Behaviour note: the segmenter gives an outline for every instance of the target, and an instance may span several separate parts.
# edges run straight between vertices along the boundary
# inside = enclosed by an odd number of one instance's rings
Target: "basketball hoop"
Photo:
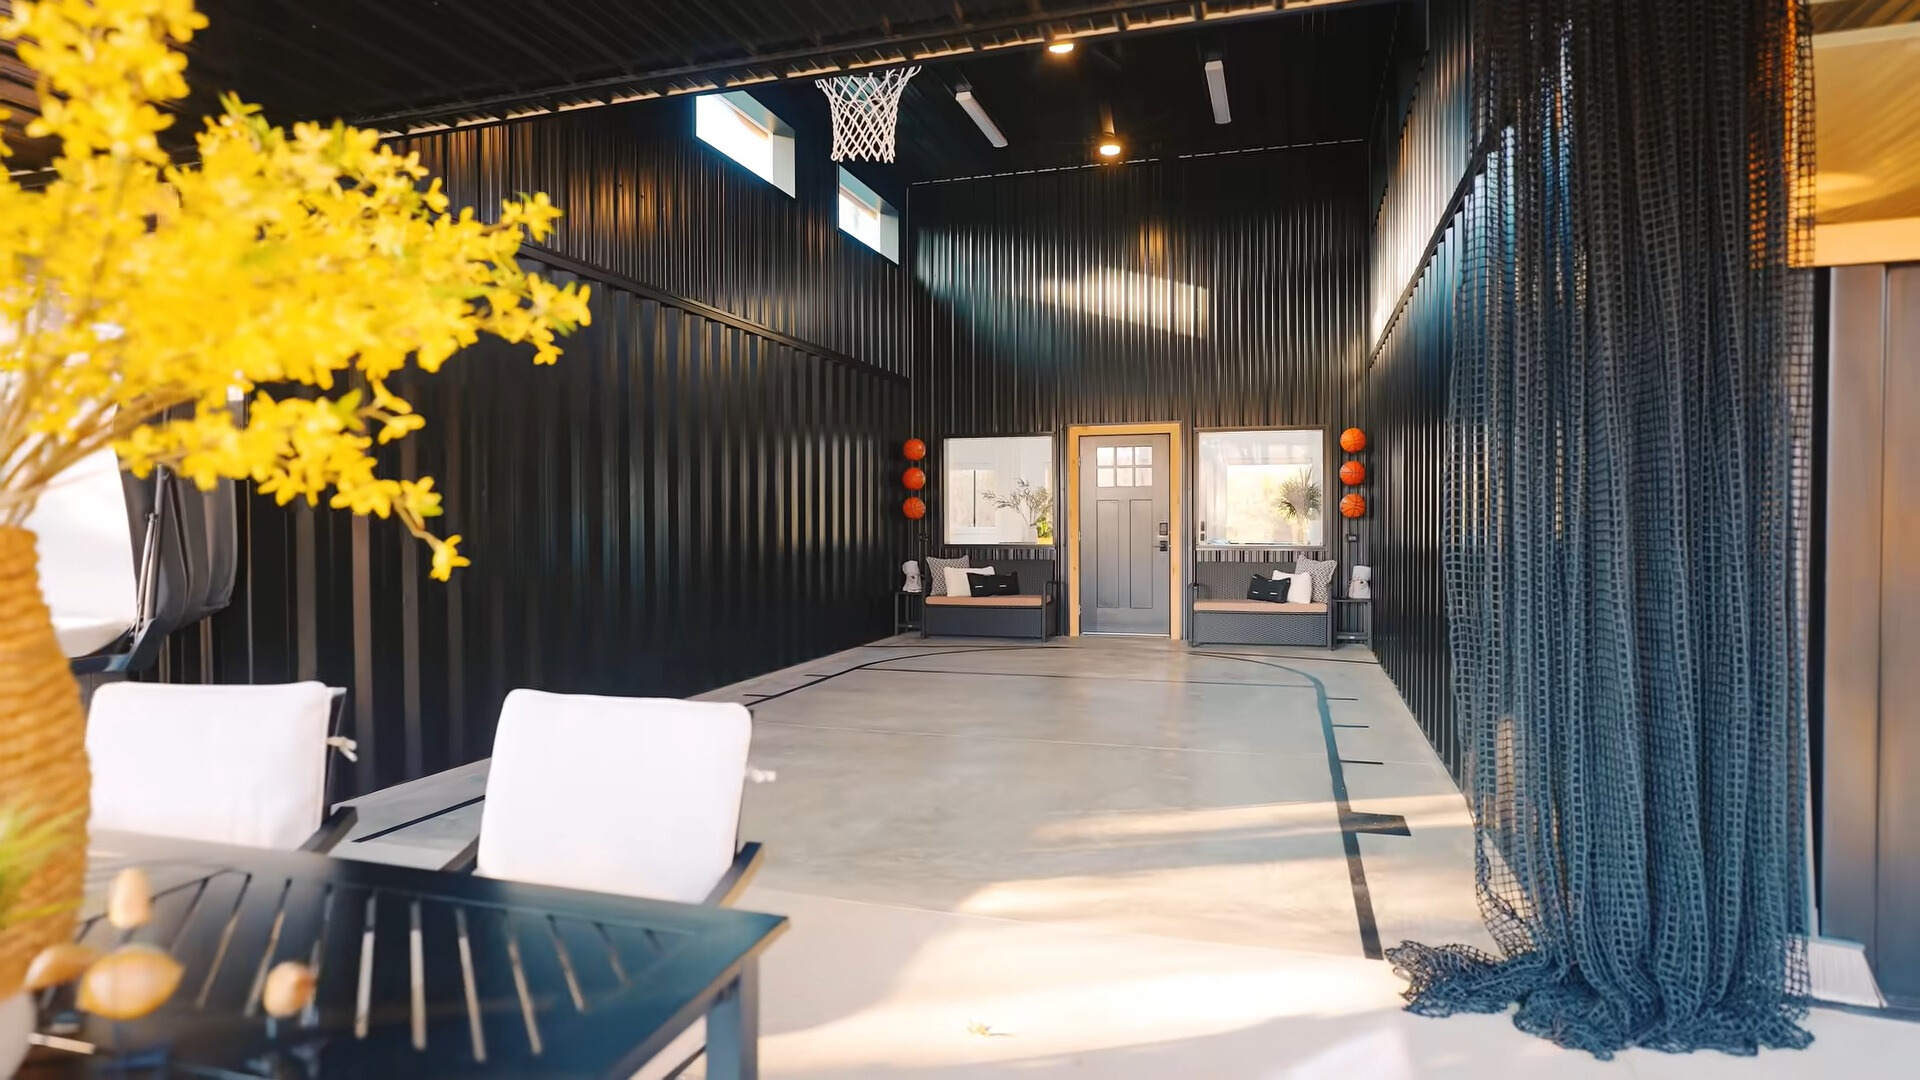
[[[895,160],[895,136],[898,118],[899,101],[907,83],[920,69],[915,66],[869,75],[844,76],[815,80],[829,101],[832,122],[833,138],[830,158],[835,161],[858,159],[891,162]]]

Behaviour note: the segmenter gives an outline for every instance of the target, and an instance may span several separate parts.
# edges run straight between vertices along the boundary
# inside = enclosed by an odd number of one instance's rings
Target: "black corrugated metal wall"
[[[1382,184],[1373,237],[1372,309],[1385,328],[1376,339],[1369,374],[1372,413],[1376,427],[1375,647],[1383,665],[1456,780],[1464,776],[1464,738],[1455,727],[1442,560],[1446,396],[1455,338],[1454,297],[1463,273],[1454,220],[1463,183],[1477,170],[1475,121],[1472,114],[1470,6],[1460,0],[1435,0],[1428,7],[1427,48],[1406,61],[1419,67],[1392,142],[1375,148],[1375,180]]]
[[[1190,428],[1250,426],[1365,426],[1364,303],[1368,229],[1365,147],[1355,143],[1182,161],[1133,164],[914,186],[912,197],[918,303],[913,425],[937,452],[943,436],[1064,433],[1068,425],[1178,420]],[[1367,527],[1363,519],[1357,543],[1338,550],[1341,563],[1365,559]],[[937,491],[930,525],[939,536]]]
[[[430,424],[392,452],[392,475],[433,474],[447,498],[437,529],[462,535],[473,564],[446,586],[426,578],[426,552],[392,523],[248,501],[243,514],[245,561],[234,603],[201,632],[179,634],[167,658],[169,677],[198,678],[204,640],[216,682],[265,682],[313,678],[348,688],[361,760],[336,794],[373,789],[486,756],[502,696],[515,687],[632,695],[684,696],[886,635],[891,628],[890,588],[909,532],[894,512],[893,449],[907,431],[905,272],[838,231],[834,175],[823,144],[801,132],[798,196],[792,199],[690,138],[690,100],[427,137],[417,144],[456,200],[495,209],[502,193],[545,190],[569,213],[544,270],[561,280],[582,272],[594,287],[593,324],[569,339],[557,366],[534,368],[526,350],[485,343],[463,352],[437,376],[410,380],[411,397]]]

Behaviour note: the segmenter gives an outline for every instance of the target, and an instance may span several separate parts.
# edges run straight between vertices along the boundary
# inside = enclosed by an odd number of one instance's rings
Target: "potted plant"
[[[1001,495],[985,489],[980,494],[998,508],[1012,510],[1021,518],[1027,531],[1033,534],[1034,542],[1045,544],[1052,542],[1052,526],[1050,518],[1053,508],[1053,497],[1049,487],[1032,485],[1024,479],[1017,480],[1011,493]]]
[[[19,816],[16,837],[32,837],[33,860],[15,864],[11,916],[0,933],[0,1001],[11,997],[41,946],[67,939],[83,881],[88,774],[80,698],[38,589],[34,537],[21,528],[42,492],[77,461],[110,446],[138,476],[163,466],[207,488],[222,478],[252,481],[257,492],[396,519],[431,550],[431,574],[442,580],[465,562],[455,537],[428,531],[442,505],[431,479],[382,477],[372,452],[426,424],[394,385],[401,371],[433,372],[482,334],[531,345],[536,364],[557,359],[556,337],[589,320],[586,290],[525,273],[515,261],[523,241],[545,239],[559,213],[542,194],[505,202],[491,224],[465,209],[456,214],[415,158],[381,146],[378,134],[334,123],[277,128],[230,96],[194,139],[193,164],[174,164],[159,138],[173,120],[162,107],[186,94],[184,43],[206,22],[189,0],[16,0],[1,30],[36,75],[41,114],[27,130],[61,145],[49,180],[31,190],[0,176],[0,804]]]
[[[1303,467],[1281,479],[1274,490],[1273,505],[1277,513],[1293,527],[1295,544],[1304,544],[1309,539],[1311,523],[1319,518],[1322,508],[1323,495],[1321,485],[1317,482],[1311,469]]]

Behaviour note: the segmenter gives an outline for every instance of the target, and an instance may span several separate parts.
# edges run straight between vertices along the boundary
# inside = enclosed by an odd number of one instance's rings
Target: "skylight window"
[[[794,193],[794,154],[792,129],[744,91],[700,96],[695,99],[695,132],[698,137],[790,196]]]
[[[894,262],[899,262],[899,214],[875,192],[843,168],[839,168],[839,228]]]

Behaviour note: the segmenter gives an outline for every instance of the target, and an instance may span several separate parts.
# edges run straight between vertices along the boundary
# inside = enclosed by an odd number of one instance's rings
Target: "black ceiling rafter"
[[[1186,0],[1085,0],[1047,12],[1032,3],[1033,15],[974,21],[956,3],[951,26],[899,26],[868,37],[801,45],[633,73],[556,83],[358,115],[354,122],[393,134],[408,134],[501,122],[528,116],[681,95],[750,87],[757,84],[872,72],[894,67],[1040,45],[1053,39],[1083,40],[1185,29],[1225,22],[1397,2],[1401,0]]]

